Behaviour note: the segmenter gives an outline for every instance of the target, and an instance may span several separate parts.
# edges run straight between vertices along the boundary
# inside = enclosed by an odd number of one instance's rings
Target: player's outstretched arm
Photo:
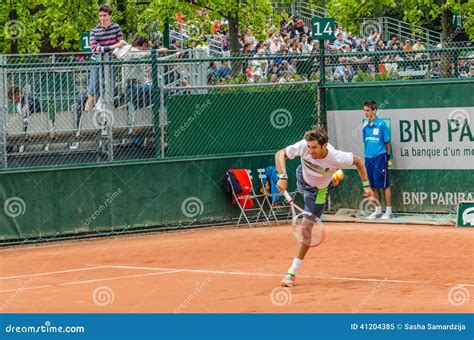
[[[367,197],[373,197],[373,192],[369,184],[367,172],[364,164],[361,158],[357,156],[353,156],[353,165],[356,166],[363,184],[364,190],[364,196]]]
[[[286,166],[286,160],[287,158],[285,149],[282,149],[275,154],[275,163],[277,171],[279,175],[279,179],[277,183],[277,187],[279,191],[283,193],[287,188],[288,184]]]

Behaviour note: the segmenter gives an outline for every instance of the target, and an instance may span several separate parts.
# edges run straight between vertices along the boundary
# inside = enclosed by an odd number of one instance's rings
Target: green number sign
[[[81,51],[85,52],[89,52],[91,51],[90,42],[90,33],[88,32],[82,32],[81,35]]]
[[[327,40],[334,39],[334,26],[335,22],[333,18],[314,18],[311,20],[312,34],[312,39],[317,40]]]

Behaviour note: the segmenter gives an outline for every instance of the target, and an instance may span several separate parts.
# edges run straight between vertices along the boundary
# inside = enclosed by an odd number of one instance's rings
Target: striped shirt
[[[111,50],[110,46],[114,45],[123,39],[122,33],[119,24],[115,23],[111,23],[107,28],[98,25],[90,31],[90,43],[92,51],[97,52],[108,52]]]

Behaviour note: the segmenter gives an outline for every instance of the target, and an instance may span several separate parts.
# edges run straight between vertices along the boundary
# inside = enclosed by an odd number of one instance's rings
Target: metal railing
[[[389,17],[381,17],[373,19],[364,18],[362,23],[363,27],[377,28],[381,31],[383,40],[386,41],[390,40],[392,35],[397,35],[402,40],[415,40],[419,38],[429,47],[434,48],[441,43],[441,33],[418,25],[412,25],[409,23]],[[363,28],[362,31],[369,31],[369,29],[365,29]]]
[[[209,36],[206,36],[206,37],[211,55],[216,56],[222,56],[225,54],[224,47],[222,42],[213,38]],[[189,48],[189,46],[188,42],[190,38],[187,34],[174,31],[170,31],[170,37],[179,40],[183,47]]]

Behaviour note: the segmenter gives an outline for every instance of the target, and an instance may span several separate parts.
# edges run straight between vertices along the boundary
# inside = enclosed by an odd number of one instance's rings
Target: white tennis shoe
[[[381,218],[381,219],[386,220],[388,220],[394,218],[394,217],[393,213],[385,212],[385,213]]]
[[[376,211],[374,212],[366,218],[368,219],[366,220],[372,220],[377,219],[382,217],[383,215],[381,211]]]

